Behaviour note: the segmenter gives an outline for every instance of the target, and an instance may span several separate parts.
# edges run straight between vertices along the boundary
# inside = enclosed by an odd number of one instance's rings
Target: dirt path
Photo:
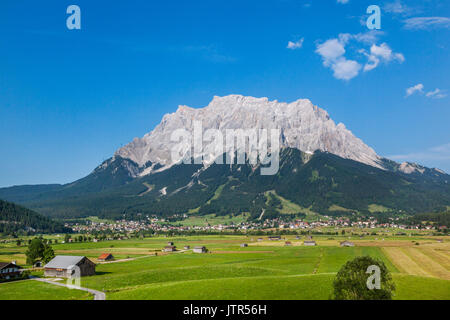
[[[323,254],[323,248],[321,248],[319,258],[318,256],[318,260],[314,269],[313,274],[317,274],[317,272],[320,266],[321,260],[322,262]]]
[[[262,209],[262,212],[258,219],[259,220],[261,220],[265,212],[265,209]]]
[[[97,261],[96,264],[104,264],[117,263],[122,262],[133,261],[139,259],[156,256],[156,254],[151,254],[147,255],[138,257],[131,258],[121,259],[110,261]]]
[[[147,186],[147,190],[139,194],[138,196],[141,197],[150,192],[153,190],[153,186],[150,185],[146,182],[143,183],[143,184],[146,188]]]
[[[30,280],[38,281],[48,283],[50,284],[68,288],[71,289],[75,289],[85,291],[90,293],[94,295],[94,300],[106,300],[106,296],[104,292],[99,291],[87,288],[78,287],[72,286],[66,284],[53,281],[49,280],[50,279],[36,278],[31,278]]]

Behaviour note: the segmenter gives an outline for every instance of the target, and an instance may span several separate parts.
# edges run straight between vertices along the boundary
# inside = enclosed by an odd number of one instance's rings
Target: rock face
[[[414,163],[404,162],[402,163],[401,163],[399,167],[399,171],[404,172],[402,173],[410,174],[415,172],[424,173],[425,169],[425,167],[423,167]]]
[[[207,107],[196,109],[185,106],[179,106],[176,112],[164,116],[160,124],[152,131],[141,138],[135,138],[131,143],[116,151],[115,155],[133,161],[143,169],[140,175],[145,175],[154,171],[154,166],[159,163],[159,170],[163,170],[171,165],[171,149],[177,142],[171,142],[172,131],[183,128],[192,133],[194,128],[194,121],[201,121],[203,130],[212,129],[219,129],[225,137],[225,129],[281,129],[280,146],[293,148],[309,153],[319,150],[328,152],[339,156],[343,158],[350,159],[379,168],[383,168],[381,159],[374,150],[365,144],[351,133],[342,123],[337,124],[331,119],[326,111],[315,106],[308,99],[301,99],[291,103],[283,103],[276,101],[270,101],[266,98],[257,98],[238,95],[231,95],[223,97],[215,97]],[[146,168],[151,161],[152,166]]]
[[[332,208],[340,207],[348,211],[371,214],[370,209],[375,206],[387,208],[393,213],[405,213],[432,212],[450,206],[450,176],[439,170],[427,168],[413,163],[399,163],[379,156],[341,124],[336,124],[326,112],[305,99],[289,103],[281,103],[267,99],[232,95],[224,97],[214,97],[207,107],[196,109],[181,105],[176,112],[166,115],[155,129],[141,138],[136,138],[126,146],[116,151],[113,157],[105,161],[86,177],[66,185],[19,186],[8,188],[0,188],[0,198],[26,205],[48,215],[67,218],[93,216],[118,219],[138,217],[145,215],[172,216],[190,213],[225,215],[232,213],[249,212],[251,219],[258,219],[264,211],[264,218],[276,218],[279,212],[271,204],[269,194],[276,194],[299,206],[298,210],[330,215],[340,214]],[[260,174],[261,163],[247,163],[232,165],[221,165],[214,163],[186,165],[173,163],[172,152],[179,142],[171,141],[172,134],[179,129],[185,129],[193,136],[199,133],[198,123],[201,122],[205,144],[210,145],[205,130],[216,129],[226,138],[228,129],[276,129],[280,132],[279,143],[281,147],[277,174],[271,175]],[[208,160],[210,154],[203,154]]]

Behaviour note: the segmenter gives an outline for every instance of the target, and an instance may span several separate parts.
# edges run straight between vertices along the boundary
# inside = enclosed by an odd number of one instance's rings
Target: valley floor
[[[450,237],[445,238],[442,244],[432,237],[403,237],[380,239],[352,239],[356,247],[340,247],[339,243],[345,237],[313,237],[318,245],[314,247],[303,246],[304,236],[300,240],[288,235],[280,241],[269,241],[266,236],[262,241],[257,241],[257,237],[235,236],[197,236],[199,237],[149,238],[138,240],[110,241],[95,243],[81,243],[59,244],[53,246],[56,254],[84,255],[97,263],[96,258],[103,252],[111,253],[118,259],[125,260],[114,263],[101,263],[97,265],[95,276],[82,278],[81,286],[105,292],[107,300],[124,299],[328,299],[332,291],[332,283],[336,273],[344,263],[357,256],[368,255],[382,260],[392,272],[396,288],[394,299],[415,299],[450,300]],[[93,299],[91,294],[30,280],[0,284],[0,300],[11,299]],[[0,250],[0,259],[24,259],[24,249],[4,246]],[[197,254],[182,250],[185,245],[205,245],[209,253]],[[167,245],[167,241],[172,241],[182,251],[173,253],[162,253],[160,249]],[[293,245],[285,247],[285,241],[290,241]],[[247,243],[249,247],[240,247],[241,243]]]

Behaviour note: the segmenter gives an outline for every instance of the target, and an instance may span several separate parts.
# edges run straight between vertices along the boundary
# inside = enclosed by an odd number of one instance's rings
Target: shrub
[[[383,262],[377,259],[372,258],[368,256],[358,257],[353,260],[349,261],[339,270],[333,283],[333,298],[336,300],[392,300],[392,292],[396,289],[389,271]],[[374,265],[380,267],[380,289],[368,289],[367,282],[371,274],[367,273],[368,267]]]

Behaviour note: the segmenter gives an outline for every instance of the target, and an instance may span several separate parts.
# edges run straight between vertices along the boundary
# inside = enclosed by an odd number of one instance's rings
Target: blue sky
[[[153,129],[165,113],[174,112],[179,104],[200,107],[207,105],[214,95],[242,94],[290,102],[304,97],[325,109],[336,122],[341,122],[379,154],[399,161],[408,160],[450,171],[450,40],[450,3],[446,1],[281,0],[277,1],[143,1],[131,0],[118,3],[111,1],[16,1],[8,0],[0,2],[0,186],[47,183],[67,183],[87,175],[118,148]],[[372,33],[365,25],[367,6],[375,4],[381,8],[381,30]],[[81,7],[81,30],[68,30],[66,9],[71,3]]]

